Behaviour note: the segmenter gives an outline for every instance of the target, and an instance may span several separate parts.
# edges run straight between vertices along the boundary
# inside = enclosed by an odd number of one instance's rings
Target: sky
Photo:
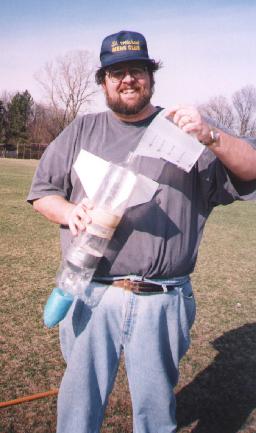
[[[156,74],[156,82],[153,103],[166,107],[178,104],[198,104],[206,102],[211,98],[220,95],[230,98],[233,93],[248,84],[256,86],[256,32],[255,28],[256,16],[256,0],[153,0],[131,0],[124,2],[113,0],[0,0],[0,96],[4,91],[11,92],[28,90],[37,102],[43,101],[43,92],[35,78],[35,74],[42,70],[45,64],[72,50],[88,50],[94,54],[96,63],[99,67],[99,53],[102,40],[105,36],[122,30],[133,30],[143,33],[147,40],[150,57],[162,61],[163,67]],[[103,95],[99,95],[91,110],[98,111],[105,108]]]

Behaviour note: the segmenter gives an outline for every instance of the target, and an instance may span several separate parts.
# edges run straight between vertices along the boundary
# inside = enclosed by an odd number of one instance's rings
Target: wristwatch
[[[206,142],[204,142],[202,143],[206,146],[209,146],[215,143],[219,143],[218,142],[220,138],[220,133],[214,129],[212,129],[209,131],[209,135],[210,139]]]

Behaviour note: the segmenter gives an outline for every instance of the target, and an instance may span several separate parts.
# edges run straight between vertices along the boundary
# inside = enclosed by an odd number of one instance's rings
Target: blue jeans
[[[96,433],[100,431],[108,397],[112,389],[117,372],[121,351],[123,350],[133,409],[133,429],[135,433],[176,433],[175,402],[174,388],[178,380],[178,363],[189,347],[190,339],[189,331],[195,318],[195,303],[189,279],[185,284],[165,293],[146,295],[138,295],[114,286],[108,286],[99,305],[92,310],[80,300],[75,301],[60,327],[60,336],[62,352],[67,363],[67,367],[61,385],[58,400],[58,410],[57,433]]]

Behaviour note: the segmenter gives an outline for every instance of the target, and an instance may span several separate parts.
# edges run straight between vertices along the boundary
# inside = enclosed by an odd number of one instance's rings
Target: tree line
[[[80,113],[88,111],[91,104],[97,91],[94,79],[95,65],[92,55],[88,51],[82,50],[70,52],[63,56],[57,58],[54,62],[48,63],[45,66],[35,77],[41,87],[42,87],[44,96],[46,102],[42,103],[36,102],[28,90],[11,94],[5,93],[0,96],[0,144],[16,149],[20,148],[21,145],[38,144],[48,144]]]
[[[23,92],[18,92],[13,95],[4,94],[0,100],[0,143],[15,146],[22,143],[48,143],[54,135],[54,131],[51,128],[51,117],[50,108],[41,104],[36,103],[29,92],[26,90]]]
[[[51,63],[47,63],[43,69],[37,74],[36,78],[44,93],[46,102],[42,103],[35,102],[28,90],[11,94],[4,93],[0,98],[0,144],[17,150],[22,145],[43,144],[47,145],[80,113],[88,111],[95,95],[98,91],[94,82],[95,64],[92,56],[87,50],[70,52]],[[256,88],[252,85],[247,85],[234,92],[230,100],[223,96],[216,96],[198,107],[202,114],[212,119],[216,126],[225,127],[238,136],[256,136]]]
[[[233,93],[230,103],[227,98],[223,96],[212,97],[208,102],[199,106],[199,109],[203,115],[212,119],[217,126],[226,128],[238,136],[256,136],[256,88],[252,85],[248,85],[243,87],[239,90]]]

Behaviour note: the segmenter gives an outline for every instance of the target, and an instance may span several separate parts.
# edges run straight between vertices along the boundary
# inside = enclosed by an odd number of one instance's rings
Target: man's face
[[[119,63],[108,68],[103,86],[106,97],[107,106],[116,113],[126,115],[134,115],[140,113],[149,103],[153,93],[153,83],[152,83],[147,69],[144,63],[131,61],[129,62]]]

